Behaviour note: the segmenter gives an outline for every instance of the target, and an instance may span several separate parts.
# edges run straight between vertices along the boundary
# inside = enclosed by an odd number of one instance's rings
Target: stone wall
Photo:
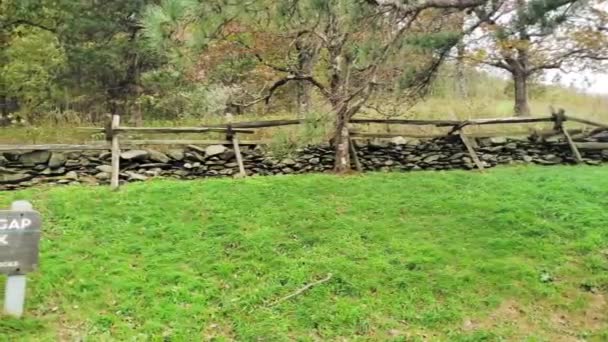
[[[108,184],[111,170],[109,152],[66,152],[33,151],[22,153],[0,153],[0,190],[13,190],[46,183],[61,184]],[[134,150],[124,151],[121,156],[121,182],[144,181],[153,177],[192,179],[207,177],[228,177],[238,174],[238,167],[234,152],[225,146],[215,145],[206,147],[189,146],[183,149],[177,149],[161,152],[154,150]],[[386,144],[370,143],[356,147],[364,171],[396,171],[474,169],[474,165],[463,144],[455,137],[423,141],[397,138]],[[499,138],[478,139],[479,146],[476,150],[480,159],[487,168],[501,165],[531,163],[544,165],[574,164],[572,153],[564,142],[537,142]],[[330,172],[333,167],[334,157],[330,146],[311,146],[297,151],[291,158],[275,159],[261,148],[243,148],[242,152],[247,175],[268,175]],[[608,161],[608,150],[582,151],[586,163],[595,165]]]

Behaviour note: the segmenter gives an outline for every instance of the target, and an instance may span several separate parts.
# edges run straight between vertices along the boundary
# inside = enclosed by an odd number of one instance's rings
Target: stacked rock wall
[[[62,152],[33,151],[21,153],[0,153],[0,190],[13,190],[46,183],[61,184],[104,184],[109,183],[111,169],[110,164],[111,154],[107,152]],[[226,146],[215,145],[206,147],[189,146],[183,149],[174,149],[163,152],[155,150],[128,150],[121,154],[121,180],[125,182],[132,181],[143,181],[153,177],[192,179],[207,177],[226,177],[238,174],[238,165],[233,151]],[[474,164],[465,147],[456,137],[425,141],[398,139],[396,143],[359,145],[356,152],[365,171],[400,171],[474,169]],[[526,140],[513,140],[501,138],[480,139],[476,151],[485,167],[525,163],[548,165],[574,163],[571,151],[564,142],[533,142]],[[276,159],[261,148],[243,148],[242,153],[247,175],[268,175],[330,172],[334,162],[333,148],[323,145],[301,149],[288,158]],[[608,161],[608,150],[582,151],[586,164],[596,164]]]

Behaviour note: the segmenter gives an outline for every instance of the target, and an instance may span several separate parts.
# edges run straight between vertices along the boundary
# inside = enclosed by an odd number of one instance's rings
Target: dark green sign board
[[[41,219],[39,213],[32,211],[6,210],[0,210],[0,274],[14,275],[25,274],[36,269],[38,265],[39,243],[41,232]]]

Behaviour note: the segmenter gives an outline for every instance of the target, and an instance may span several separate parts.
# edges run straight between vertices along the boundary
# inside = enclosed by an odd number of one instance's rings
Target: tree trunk
[[[135,104],[135,108],[133,110],[133,117],[134,125],[137,127],[142,127],[143,125],[143,114],[140,100],[138,95],[138,99]]]
[[[298,117],[302,117],[310,111],[310,85],[304,82],[297,82],[297,109]]]
[[[514,111],[516,116],[530,116],[530,110],[528,100],[527,77],[525,74],[517,72],[513,74],[515,101]]]
[[[464,69],[464,62],[465,48],[464,43],[460,42],[457,46],[456,74],[456,94],[460,99],[464,99],[468,98],[468,91],[467,87],[468,87]]]
[[[514,111],[516,116],[530,116],[530,111],[528,101],[528,79],[529,61],[528,50],[526,46],[530,43],[530,36],[527,31],[525,25],[520,25],[518,34],[520,42],[527,42],[528,44],[521,44],[521,46],[516,48],[517,52],[516,63],[512,66],[513,74],[515,101]],[[518,20],[516,21],[525,20],[521,17],[528,3],[524,0],[517,0],[516,4]]]
[[[348,119],[346,115],[342,113],[337,114],[335,134],[333,143],[335,150],[335,160],[334,171],[337,173],[346,173],[350,171],[351,167],[349,149],[349,140]]]
[[[302,41],[296,41],[296,48],[298,52],[298,72],[303,75],[308,75],[312,74],[313,60],[315,52],[313,48]],[[296,88],[297,93],[296,96],[298,117],[302,117],[306,113],[310,111],[310,96],[311,86],[306,82],[298,82]]]

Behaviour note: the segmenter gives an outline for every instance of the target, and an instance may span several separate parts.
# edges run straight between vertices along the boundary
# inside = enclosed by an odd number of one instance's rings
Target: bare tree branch
[[[601,61],[608,60],[608,56],[605,55],[595,54],[592,53],[586,49],[581,48],[569,51],[561,55],[553,57],[552,59],[554,62],[546,64],[539,65],[528,70],[526,74],[530,75],[542,70],[560,69],[562,66],[569,58],[574,57],[581,60],[586,59],[590,60]]]
[[[431,8],[446,9],[450,8],[459,9],[464,9],[479,6],[485,4],[488,0],[424,0],[411,4],[405,3],[400,0],[365,0],[369,3],[373,5],[385,7],[390,7],[397,10],[403,14],[407,14]]]
[[[306,75],[290,75],[274,82],[272,86],[268,90],[267,94],[249,102],[245,103],[232,103],[232,105],[239,107],[248,107],[264,101],[267,105],[276,91],[281,87],[291,82],[298,81],[307,82],[313,85],[320,90],[320,92],[326,97],[330,97],[329,93],[324,85],[322,84],[312,76]]]

